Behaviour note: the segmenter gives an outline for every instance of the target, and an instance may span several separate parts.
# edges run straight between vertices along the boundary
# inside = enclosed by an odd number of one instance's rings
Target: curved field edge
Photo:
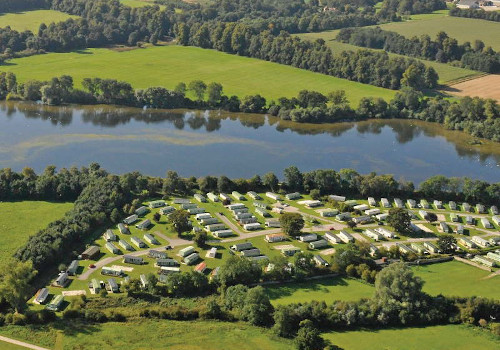
[[[63,217],[65,213],[72,208],[73,203],[64,203],[40,201],[20,201],[18,202],[0,202],[0,268],[16,251],[16,250],[25,244],[30,236],[35,234],[40,230],[48,226],[48,224]]]
[[[395,91],[312,72],[293,67],[256,59],[238,56],[200,48],[171,45],[151,47],[120,52],[116,50],[104,49],[92,49],[68,53],[53,53],[10,60],[6,65],[0,67],[0,71],[10,71],[16,74],[21,82],[33,79],[43,80],[64,74],[71,75],[78,87],[83,78],[94,77],[115,79],[130,82],[134,88],[145,88],[153,86],[161,86],[172,89],[180,82],[188,83],[193,80],[202,80],[206,82],[218,82],[223,85],[225,94],[243,97],[247,95],[260,94],[268,100],[296,96],[300,90],[307,89],[325,93],[341,89],[345,90],[352,105],[356,106],[362,97],[381,97],[389,101],[394,95]]]
[[[79,17],[53,10],[35,10],[33,11],[26,11],[14,13],[8,13],[0,14],[0,28],[10,26],[13,30],[22,31],[29,30],[36,34],[41,24],[45,23],[47,26],[52,23],[56,23],[64,21],[70,18],[77,18]]]

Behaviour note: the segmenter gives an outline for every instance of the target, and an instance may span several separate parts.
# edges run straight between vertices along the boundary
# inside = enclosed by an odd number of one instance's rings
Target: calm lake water
[[[418,183],[431,175],[466,176],[492,181],[500,181],[500,144],[485,142],[479,146],[471,146],[472,138],[463,133],[447,131],[436,124],[415,121],[391,120],[325,125],[298,124],[260,115],[246,115],[214,112],[188,111],[145,111],[137,109],[102,106],[80,107],[47,107],[34,104],[15,102],[2,102],[0,106],[0,167],[10,167],[17,171],[28,165],[39,172],[51,163],[58,167],[83,166],[96,161],[112,173],[122,173],[137,170],[149,175],[162,176],[170,169],[178,171],[182,176],[225,175],[232,177],[247,177],[272,171],[281,176],[283,169],[294,164],[304,171],[322,168],[352,168],[362,173],[375,172],[392,174]]]

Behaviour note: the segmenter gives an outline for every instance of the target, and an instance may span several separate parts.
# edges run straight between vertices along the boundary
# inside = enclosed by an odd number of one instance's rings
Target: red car
[[[93,268],[97,267],[93,264],[89,265],[89,268]]]

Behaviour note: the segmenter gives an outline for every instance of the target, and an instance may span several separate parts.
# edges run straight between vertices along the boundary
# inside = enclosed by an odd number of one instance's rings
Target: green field
[[[437,326],[417,328],[373,330],[367,330],[325,333],[323,336],[334,344],[346,350],[366,350],[364,349],[377,350],[447,350],[451,349],[458,350],[470,350],[474,349],[489,350],[498,349],[500,346],[500,341],[491,334],[484,330],[460,325],[447,325],[443,326]]]
[[[298,283],[290,283],[275,287],[266,287],[267,294],[270,298],[273,305],[280,305],[303,302],[308,302],[313,300],[322,301],[329,303],[335,300],[352,301],[373,296],[374,289],[372,286],[353,279],[343,278],[339,277],[317,281],[316,282],[310,281]]]
[[[473,296],[473,295],[499,299],[500,283],[500,276],[496,276],[488,279],[483,278],[491,273],[475,267],[456,261],[429,265],[414,268],[415,274],[421,277],[425,282],[423,290],[432,295],[440,294],[451,296]]]
[[[443,84],[460,79],[477,75],[483,74],[479,72],[467,69],[451,66],[451,65],[434,61],[423,60],[418,59],[427,66],[433,67],[439,75],[439,82]],[[325,40],[327,46],[331,48],[335,55],[339,55],[341,52],[350,50],[355,51],[363,49],[357,46],[337,41],[335,39],[339,31],[335,30],[336,31],[328,31],[317,33],[309,33],[296,35],[301,38],[312,40],[321,39]],[[392,57],[407,57],[405,56],[391,53],[387,53]]]
[[[137,349],[160,350],[160,349],[179,350],[187,349],[192,350],[213,350],[237,348],[243,350],[263,349],[276,350],[286,350],[292,347],[292,341],[274,336],[267,330],[241,323],[210,322],[198,321],[186,322],[159,320],[142,320],[138,322],[118,323],[110,323],[91,325],[69,325],[57,324],[57,328],[63,332],[57,333],[54,328],[42,327],[32,327],[8,326],[0,328],[0,334],[5,336],[30,342],[57,350],[75,350],[79,349],[92,350],[112,350],[124,348],[132,350]],[[0,343],[2,349],[3,343]]]
[[[491,46],[495,50],[500,50],[500,23],[496,22],[477,19],[472,19],[456,17],[432,15],[430,15],[419,20],[414,20],[403,22],[396,22],[384,24],[379,27],[385,30],[397,32],[407,37],[419,36],[423,34],[429,34],[433,40],[437,33],[441,31],[446,32],[451,37],[455,38],[461,43],[468,41],[472,43],[477,39],[482,40],[487,46]]]
[[[21,246],[27,241],[28,237],[34,234],[39,230],[47,226],[50,222],[63,217],[66,212],[71,209],[73,203],[56,203],[40,201],[24,201],[20,202],[0,202],[0,267]]]
[[[395,95],[394,91],[337,78],[270,62],[192,47],[174,46],[162,46],[120,52],[107,49],[97,49],[68,53],[54,53],[11,60],[8,65],[0,69],[16,73],[20,81],[32,79],[46,79],[63,74],[70,74],[79,85],[84,77],[111,78],[128,81],[136,88],[144,88],[152,86],[162,86],[173,89],[177,83],[201,79],[208,83],[214,81],[222,83],[226,94],[233,94],[242,97],[246,95],[260,93],[269,100],[284,96],[293,97],[303,88],[327,93],[333,90],[344,89],[352,103],[356,106],[362,97],[371,96],[389,99]]]
[[[134,8],[147,6],[151,6],[155,5],[153,1],[141,0],[120,0],[120,2],[124,5]],[[164,9],[165,7],[164,5],[160,5],[160,9]]]
[[[43,22],[47,25],[54,22],[56,23],[64,21],[70,18],[76,18],[79,16],[73,16],[62,12],[51,10],[35,10],[33,11],[29,11],[16,13],[0,14],[0,27],[10,26],[13,30],[22,31],[29,30],[34,33],[38,32],[39,27]]]

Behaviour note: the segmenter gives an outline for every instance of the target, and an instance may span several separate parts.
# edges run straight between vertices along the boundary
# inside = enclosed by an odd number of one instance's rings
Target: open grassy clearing
[[[28,237],[34,234],[39,230],[47,226],[50,222],[63,217],[66,212],[70,210],[73,205],[72,203],[56,203],[40,201],[23,201],[19,202],[0,202],[0,267],[4,264],[7,259],[12,256],[19,247],[26,243]]]
[[[455,67],[448,64],[418,59],[427,66],[433,67],[439,75],[439,83],[443,84],[463,78],[476,76],[482,74],[482,73],[475,71],[458,67]],[[335,30],[336,31],[328,31],[317,33],[309,33],[297,35],[301,38],[310,40],[323,39],[326,43],[333,51],[335,55],[339,55],[341,52],[350,50],[353,51],[364,49],[357,46],[337,41],[335,39],[339,31]],[[402,55],[391,53],[387,53],[392,57],[408,57]]]
[[[473,43],[476,39],[482,40],[486,46],[490,46],[495,50],[500,50],[500,23],[478,19],[473,19],[445,16],[435,16],[429,15],[429,17],[418,20],[414,20],[402,22],[396,22],[379,25],[382,29],[399,33],[407,37],[419,36],[423,34],[428,34],[434,40],[438,32],[442,31],[446,32],[449,36],[457,39],[460,44],[466,41]]]
[[[19,31],[24,31],[29,30],[36,34],[41,24],[44,23],[48,26],[50,24],[64,21],[70,18],[78,18],[78,17],[61,12],[52,10],[33,10],[35,11],[30,11],[15,13],[0,14],[0,27],[4,27],[9,26],[13,29]]]
[[[119,348],[156,350],[165,349],[174,350],[187,349],[194,350],[198,349],[209,350],[238,348],[244,350],[262,349],[277,350],[283,350],[292,348],[292,342],[275,336],[265,329],[251,326],[241,323],[211,322],[197,321],[188,322],[157,320],[143,320],[139,322],[117,323],[110,323],[91,325],[80,325],[56,324],[63,332],[58,334],[54,328],[48,327],[9,326],[0,328],[0,334],[21,340],[30,341],[36,344],[60,350],[74,350],[78,349],[93,350],[121,349]],[[57,340],[57,346],[53,347]]]
[[[500,276],[496,276],[492,278],[484,279],[491,273],[460,262],[453,261],[451,262],[414,267],[415,274],[423,279],[425,283],[423,287],[424,291],[432,295],[436,295],[441,294],[449,296],[457,296],[464,297],[473,295],[490,298],[498,298],[500,287]]]
[[[21,82],[31,79],[48,79],[61,74],[68,74],[73,76],[78,86],[85,77],[113,78],[130,82],[136,88],[144,88],[152,86],[162,86],[173,89],[178,83],[200,79],[208,83],[214,81],[223,83],[225,93],[242,97],[251,94],[261,94],[269,100],[284,96],[296,96],[301,89],[308,89],[327,93],[333,90],[344,89],[351,102],[356,106],[361,98],[367,96],[381,97],[388,100],[394,96],[395,91],[358,83],[270,62],[192,47],[174,46],[164,46],[120,52],[106,49],[94,49],[69,53],[55,53],[12,60],[0,70],[15,72]]]
[[[120,0],[120,2],[124,5],[128,6],[132,8],[135,8],[148,6],[152,6],[156,5],[152,0]],[[166,7],[163,5],[157,5],[161,7],[160,8],[160,9],[164,9]]]
[[[394,350],[398,349],[413,350],[418,350],[422,349],[431,350],[446,350],[450,349],[459,350],[479,349],[483,350],[498,349],[500,346],[500,341],[491,334],[486,331],[476,328],[459,325],[444,325],[418,328],[367,330],[325,333],[323,336],[334,344],[346,350],[363,350],[367,349],[376,350]]]

